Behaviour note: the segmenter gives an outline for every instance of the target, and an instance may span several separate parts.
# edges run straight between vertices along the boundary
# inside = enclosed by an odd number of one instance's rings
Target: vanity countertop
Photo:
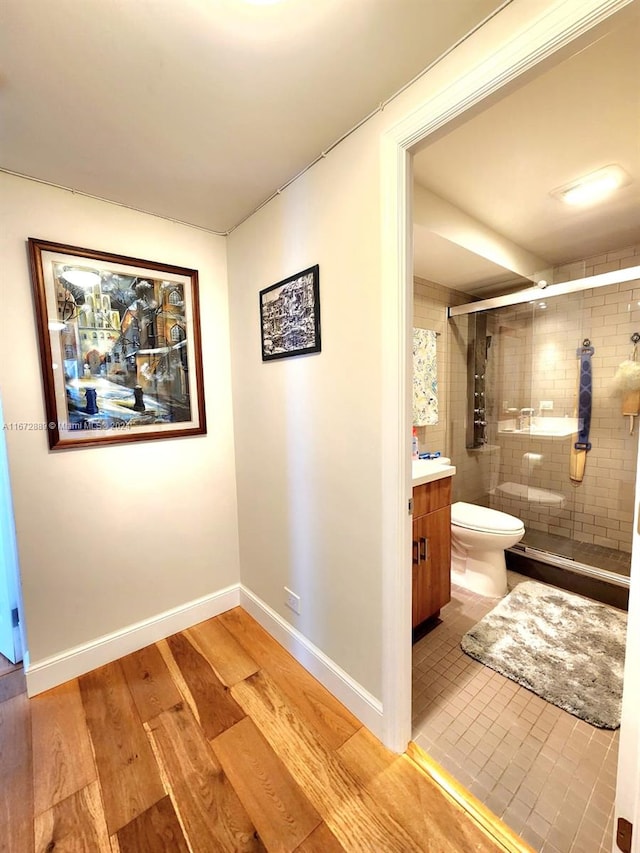
[[[450,477],[456,474],[456,469],[454,465],[441,463],[438,459],[432,460],[423,459],[425,460],[412,460],[412,486],[417,486],[438,480],[446,477]]]

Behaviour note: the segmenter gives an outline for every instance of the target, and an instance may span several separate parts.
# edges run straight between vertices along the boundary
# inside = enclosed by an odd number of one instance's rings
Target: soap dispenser
[[[412,440],[412,460],[418,460],[419,456],[419,445],[417,431],[416,427],[414,425],[413,429]]]

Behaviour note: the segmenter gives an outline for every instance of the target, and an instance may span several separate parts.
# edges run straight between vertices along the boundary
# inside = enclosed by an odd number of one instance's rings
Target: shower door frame
[[[552,298],[581,291],[595,289],[615,284],[628,282],[640,278],[640,264],[632,267],[612,271],[557,284],[547,285],[543,288],[538,285],[508,294],[448,308],[447,313],[448,318],[520,304],[527,303],[533,300]]]
[[[622,13],[635,0],[567,0],[545,3],[543,9],[530,14],[526,3],[513,2],[489,23],[495,25],[493,51],[475,62],[460,46],[466,71],[444,81],[436,74],[436,92],[428,79],[423,106],[411,110],[388,131],[382,134],[380,154],[381,338],[383,371],[381,392],[382,436],[381,469],[382,516],[382,589],[383,611],[382,707],[381,735],[386,745],[397,752],[404,752],[411,737],[411,428],[411,335],[413,299],[411,165],[411,150],[429,136],[553,54],[566,47],[616,13]],[[628,670],[623,701],[623,723],[619,780],[623,762],[628,791],[640,792],[640,725],[634,716],[634,701],[640,694],[640,669]],[[640,628],[640,597],[631,592],[629,616],[630,636]],[[633,821],[637,807],[624,803],[619,783],[616,793],[616,817],[624,814]],[[640,572],[640,537],[636,537],[631,573]],[[511,38],[501,29],[502,21],[514,21]],[[635,833],[632,853],[640,853],[639,832]]]

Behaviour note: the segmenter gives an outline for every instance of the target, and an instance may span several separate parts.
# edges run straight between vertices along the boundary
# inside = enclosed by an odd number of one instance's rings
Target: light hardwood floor
[[[486,853],[501,849],[407,757],[390,753],[244,611],[237,608],[29,700],[13,683],[3,698],[1,681],[12,673],[0,674],[0,852],[5,853],[129,853],[237,851],[294,851],[301,853],[374,853],[424,851],[431,853]]]

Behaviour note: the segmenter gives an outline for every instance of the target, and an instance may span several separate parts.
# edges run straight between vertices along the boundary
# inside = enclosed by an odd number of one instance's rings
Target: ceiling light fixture
[[[612,164],[580,178],[553,191],[551,195],[572,206],[586,206],[597,202],[605,198],[621,186],[630,182],[631,178],[618,164]]]

